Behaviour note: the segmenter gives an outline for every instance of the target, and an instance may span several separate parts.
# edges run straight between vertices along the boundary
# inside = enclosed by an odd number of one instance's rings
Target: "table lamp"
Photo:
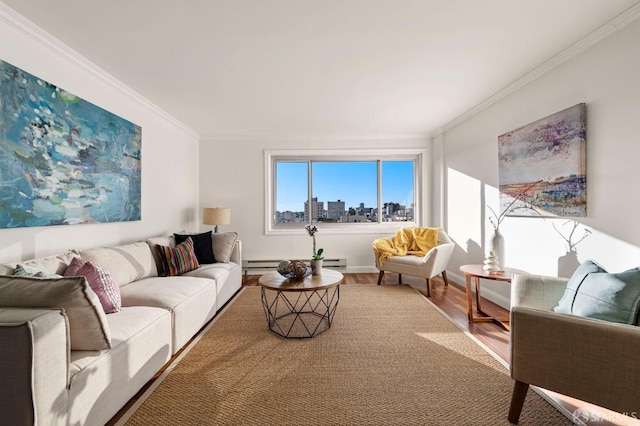
[[[219,229],[218,226],[230,224],[230,208],[203,208],[203,224],[208,225],[215,225],[214,232],[218,233]]]

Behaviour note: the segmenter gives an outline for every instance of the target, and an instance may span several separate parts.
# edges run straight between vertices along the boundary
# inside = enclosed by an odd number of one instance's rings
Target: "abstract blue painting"
[[[134,221],[141,219],[141,128],[130,122],[6,62],[0,60],[0,228],[10,228]]]

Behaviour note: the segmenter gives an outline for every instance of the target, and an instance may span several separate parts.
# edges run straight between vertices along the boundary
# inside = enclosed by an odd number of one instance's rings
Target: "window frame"
[[[277,161],[303,162],[316,161],[414,161],[414,221],[402,222],[383,222],[351,223],[322,223],[318,224],[322,229],[323,234],[361,234],[394,232],[400,227],[421,226],[423,215],[423,205],[426,181],[426,172],[424,168],[427,153],[427,149],[409,148],[403,149],[319,149],[315,150],[301,149],[284,149],[264,150],[265,195],[264,212],[264,235],[293,235],[306,233],[303,223],[291,224],[275,224],[276,190],[276,169],[275,165]],[[377,185],[378,203],[383,203],[381,181],[382,177],[379,172]],[[378,213],[383,206],[377,204]],[[309,186],[311,186],[311,176],[309,176]]]

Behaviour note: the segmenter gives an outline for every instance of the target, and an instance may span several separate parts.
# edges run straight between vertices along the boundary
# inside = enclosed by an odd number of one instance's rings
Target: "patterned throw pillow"
[[[195,254],[193,240],[189,237],[183,242],[173,247],[157,245],[156,248],[164,266],[164,271],[170,276],[176,276],[199,268],[199,264]]]
[[[105,269],[90,262],[85,262],[75,256],[65,271],[64,277],[75,276],[84,276],[92,289],[97,295],[104,310],[107,314],[121,311],[121,296],[119,286],[111,274]]]

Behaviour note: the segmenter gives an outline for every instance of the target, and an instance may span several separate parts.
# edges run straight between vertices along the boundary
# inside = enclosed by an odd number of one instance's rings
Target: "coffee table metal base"
[[[262,302],[270,331],[286,338],[312,338],[328,330],[331,326],[339,300],[339,286],[317,290],[298,291],[293,292],[267,289],[263,287],[261,293]]]

